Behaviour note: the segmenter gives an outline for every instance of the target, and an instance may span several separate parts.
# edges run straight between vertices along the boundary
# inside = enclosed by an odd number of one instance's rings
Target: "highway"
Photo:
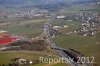
[[[91,66],[91,65],[87,63],[83,64],[79,64],[74,61],[73,60],[72,58],[68,56],[69,55],[65,53],[58,45],[54,40],[52,37],[52,35],[50,34],[52,31],[52,26],[51,28],[52,23],[51,25],[53,19],[55,18],[50,17],[52,18],[48,19],[47,23],[44,24],[44,33],[48,42],[50,43],[50,45],[54,51],[55,50],[61,57],[62,58],[66,58],[70,61],[69,65],[72,66]],[[68,51],[68,49],[65,50]],[[58,49],[55,49],[56,48]]]

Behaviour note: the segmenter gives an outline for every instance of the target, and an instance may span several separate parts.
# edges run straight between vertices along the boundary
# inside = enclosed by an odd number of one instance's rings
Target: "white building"
[[[62,19],[66,17],[64,16],[57,16],[58,19]]]
[[[1,30],[0,33],[6,33],[8,31]]]
[[[64,24],[64,28],[67,28],[69,26],[65,25]]]

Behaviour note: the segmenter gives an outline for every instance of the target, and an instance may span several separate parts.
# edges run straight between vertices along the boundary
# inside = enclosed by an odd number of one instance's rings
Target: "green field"
[[[68,64],[60,63],[52,65],[53,66],[70,66]]]
[[[68,32],[75,31],[80,28],[82,27],[79,21],[68,21],[64,19],[57,19],[53,21],[53,26],[62,26],[67,25],[68,27],[67,28],[63,28],[59,29],[59,32],[63,32],[64,33]]]
[[[96,57],[95,58],[94,62],[95,60],[95,64],[97,64],[97,66],[100,66],[100,32],[99,32],[94,36],[84,36],[72,33],[73,34],[63,35],[57,35],[55,38],[55,40],[58,44],[60,46],[63,48],[71,48],[76,50],[82,53],[83,55],[91,57],[92,56]],[[66,25],[69,27],[65,28],[58,29],[58,32],[64,33],[71,32],[72,30],[72,32],[77,30],[77,29],[81,28],[80,22],[76,21],[68,21],[64,19],[56,19],[55,21],[54,19],[53,26],[59,26]]]
[[[6,24],[2,25],[4,24],[0,25],[0,30],[6,30],[10,33],[11,33],[24,36],[29,37],[29,38],[38,36],[43,32],[42,29],[43,31],[43,26],[46,21],[46,19],[32,19],[28,20],[22,20],[13,22],[9,24],[4,25]]]
[[[72,34],[64,36],[56,36],[55,39],[56,41],[59,45],[60,46],[63,48],[71,48],[76,50],[82,53],[83,55],[91,57],[92,56],[96,57],[95,58],[95,63],[99,65],[98,66],[100,65],[100,33],[97,33],[95,36],[91,37],[88,36],[86,37],[75,34]]]
[[[44,56],[46,55],[38,52],[22,51],[9,51],[3,52],[5,51],[0,51],[0,65],[4,64],[7,65],[7,64],[13,62],[11,60],[15,58],[22,58],[27,59],[31,60],[29,59],[34,60],[39,60],[39,57],[44,57],[49,58],[48,56]],[[39,64],[31,65],[29,66],[49,66],[47,65],[52,66],[61,66],[59,65],[63,66],[66,66],[67,64],[60,63],[54,64],[55,63],[50,64],[40,63]],[[54,57],[52,56],[49,57],[51,58],[55,58],[55,55]],[[1,61],[1,59],[2,59],[2,60]]]
[[[34,53],[32,52],[27,52],[15,51],[10,51],[12,52],[8,51],[6,52],[0,51],[0,64],[6,64],[11,63],[11,59],[17,58],[21,58],[34,60],[38,60],[40,56],[44,56],[43,55]],[[2,60],[1,61],[1,59],[2,59]]]

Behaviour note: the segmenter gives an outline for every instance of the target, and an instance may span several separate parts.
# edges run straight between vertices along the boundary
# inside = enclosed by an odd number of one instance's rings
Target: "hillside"
[[[92,0],[80,0],[82,1],[78,0],[23,0],[25,1],[21,0],[0,0],[0,6],[9,7],[24,7],[28,6],[41,5],[51,4],[55,4],[63,2],[63,4],[73,2],[79,2],[90,1],[94,1]]]

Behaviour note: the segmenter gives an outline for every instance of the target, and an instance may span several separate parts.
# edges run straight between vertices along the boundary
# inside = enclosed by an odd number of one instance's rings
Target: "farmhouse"
[[[30,60],[25,59],[21,58],[16,58],[11,60],[14,61],[19,64],[30,64],[34,63]]]

